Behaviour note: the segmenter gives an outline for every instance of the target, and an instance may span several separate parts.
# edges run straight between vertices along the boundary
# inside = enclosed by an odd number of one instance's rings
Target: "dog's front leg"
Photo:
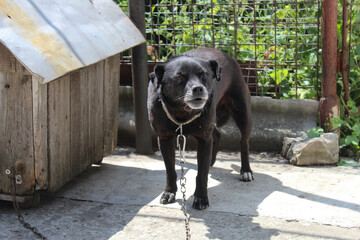
[[[213,140],[211,136],[207,137],[209,138],[203,139],[197,139],[198,141],[197,159],[198,163],[198,174],[196,178],[196,188],[194,196],[193,208],[200,210],[206,209],[209,205],[209,202],[207,194],[207,190],[208,176],[211,159],[212,150],[213,144]]]
[[[166,169],[166,182],[164,191],[161,197],[160,202],[162,204],[174,203],[177,190],[177,186],[176,182],[177,178],[177,174],[175,170],[175,145],[174,138],[159,138],[159,145],[164,161]]]

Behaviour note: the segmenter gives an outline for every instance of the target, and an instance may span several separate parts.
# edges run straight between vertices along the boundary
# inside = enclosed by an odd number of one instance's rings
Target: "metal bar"
[[[320,120],[320,126],[327,131],[336,130],[331,124],[331,118],[340,116],[340,102],[336,90],[337,76],[336,78],[337,70],[337,9],[337,0],[324,0],[322,4],[322,97],[319,104]]]
[[[295,1],[296,7],[296,25],[295,32],[296,36],[295,37],[296,44],[295,45],[295,67],[296,65],[295,74],[295,89],[296,93],[295,94],[296,98],[298,98],[298,18],[297,20],[298,14],[298,5],[297,0]]]
[[[215,48],[215,39],[214,26],[215,22],[214,24],[214,14],[213,10],[214,12],[213,6],[214,8],[214,4],[213,0],[211,0],[211,13],[212,17],[211,15],[212,21],[212,40],[213,48]]]
[[[263,5],[265,4],[270,5],[274,5],[275,3],[272,1],[274,0],[268,0],[268,2],[266,4],[265,1],[255,1],[243,2],[242,5],[247,6],[259,5]],[[157,4],[160,6],[165,6],[169,7],[170,6],[182,6],[186,5],[181,3],[175,4],[163,3],[165,4]],[[278,1],[276,4],[281,5],[295,4],[294,3],[294,1]],[[298,4],[313,4],[314,2],[314,0],[311,0],[307,1],[298,1]],[[214,5],[221,6],[227,6],[230,4],[226,3],[217,3]],[[207,3],[199,3],[196,5],[201,6],[206,6],[209,4]],[[260,9],[261,11],[261,8]]]
[[[151,44],[154,44],[155,40],[154,42],[154,37],[155,35],[153,30],[154,30],[153,12],[152,9],[152,0],[150,0],[149,5],[150,12],[151,24],[150,22],[151,26],[151,30],[152,30],[150,35],[151,37]],[[157,61],[157,57],[156,54],[157,50],[158,49],[154,48],[155,54],[155,62]]]
[[[171,0],[171,7],[172,11],[171,12],[172,16],[172,20],[173,36],[173,40],[174,52],[175,56],[177,54],[176,43],[176,35],[175,26],[176,28],[175,24],[175,20],[174,9],[175,7],[173,3],[173,0]]]
[[[147,55],[146,44],[142,44],[135,47],[131,50],[132,54],[132,75],[133,83],[134,99],[135,113],[136,135],[136,149],[137,153],[142,154],[152,154],[152,145],[151,130],[147,114],[147,96],[148,76]],[[130,17],[134,23],[145,37],[145,6],[143,0],[130,0],[129,3],[129,9]]]
[[[352,20],[353,10],[352,6],[356,4],[351,0],[350,9],[350,16],[349,29],[348,34],[349,32],[349,38],[348,55],[348,65],[349,63],[348,69],[348,73],[350,76],[351,62],[351,55],[350,53],[352,41],[352,35],[351,37],[352,29],[352,25],[353,27]],[[360,3],[358,3],[359,4],[360,6]]]
[[[254,17],[253,21],[255,22],[253,23],[254,27],[253,33],[254,35],[254,47],[255,45],[254,50],[255,66],[257,66],[257,44],[256,33],[257,31],[256,26],[257,22],[256,20],[257,16],[256,11],[256,5],[254,0],[253,5]],[[264,90],[262,86],[261,91],[262,95],[263,94],[263,90]],[[256,94],[257,96],[257,93]]]
[[[197,47],[196,46],[195,30],[194,17],[194,0],[191,0],[191,5],[192,13],[191,11],[192,26],[193,42],[193,48]]]
[[[238,43],[239,46],[253,46],[251,45],[257,46],[262,45],[267,46],[270,45],[266,43],[248,43],[242,44],[244,43]],[[298,46],[317,46],[317,43],[311,43],[313,44],[308,43],[304,44],[298,43]],[[212,43],[197,43],[196,46],[208,46],[214,44]],[[290,43],[287,43],[283,44],[278,44],[278,46],[295,46],[295,44]],[[152,44],[152,46],[168,46],[168,44],[164,43],[161,43],[157,44]],[[183,43],[185,44],[177,44],[177,46],[193,46],[193,44]],[[304,53],[318,48],[313,48],[308,50],[300,52],[298,53]],[[229,44],[222,44],[220,45],[226,46],[230,46],[234,45],[231,43],[227,43]],[[270,44],[272,47],[274,44]]]
[[[320,56],[319,52],[320,48],[320,12],[319,10],[321,6],[320,4],[320,0],[318,2],[318,27],[317,34],[318,32],[317,41],[317,52],[316,75],[316,86],[315,86],[317,98],[318,100],[320,99],[319,92],[319,87],[318,89],[319,83],[319,60]]]
[[[298,24],[300,24],[304,25],[303,28],[308,27],[305,25],[317,25],[317,22],[312,22],[308,21],[300,22],[299,20]],[[257,22],[257,25],[262,25],[266,26],[269,25],[270,27],[274,24],[271,22]],[[289,25],[293,25],[296,23],[288,21],[290,22],[278,22],[278,25],[282,25],[286,26]],[[242,25],[248,25],[252,26],[253,24],[254,23],[249,23],[243,22]],[[193,24],[189,24],[183,23],[182,26],[190,26]],[[223,23],[222,23],[214,23],[214,25],[219,25],[217,26],[224,25]],[[208,25],[208,23],[199,23],[196,25]],[[162,26],[162,24],[154,24],[154,26]],[[234,24],[229,23],[225,25],[236,25]],[[293,18],[289,18],[289,20],[294,20]],[[260,19],[262,18],[257,18]],[[310,35],[309,33],[308,35]],[[243,18],[244,20],[244,17]]]
[[[236,5],[236,0],[233,0],[234,16],[234,41],[235,39],[234,46],[234,58],[237,59],[237,40],[238,36],[237,35],[238,21],[237,14],[238,14],[236,10],[237,8],[236,9],[237,3]]]
[[[341,68],[342,73],[342,77],[344,88],[344,101],[346,105],[350,97],[349,86],[348,76],[347,71],[347,41],[348,21],[348,0],[343,0],[343,7],[342,36],[342,47],[341,62],[342,70]],[[348,113],[344,107],[345,111],[345,114],[348,115]]]
[[[274,52],[275,56],[275,64],[274,68],[275,74],[275,96],[277,93],[277,0],[274,0],[275,16],[275,20],[274,24],[275,28],[275,35],[274,33],[275,41],[275,48]]]

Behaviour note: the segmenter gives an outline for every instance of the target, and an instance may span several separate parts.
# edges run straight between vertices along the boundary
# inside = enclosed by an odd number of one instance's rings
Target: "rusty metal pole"
[[[152,154],[152,147],[151,128],[148,120],[147,109],[147,97],[148,77],[147,54],[146,48],[146,44],[142,44],[131,49],[132,55],[132,75],[134,99],[135,113],[136,135],[136,152],[140,154]],[[145,28],[145,4],[143,0],[130,0],[129,3],[129,11],[131,19],[144,36],[146,39]]]
[[[320,100],[319,108],[320,116],[320,126],[327,131],[331,131],[336,130],[331,125],[330,119],[334,117],[340,117],[340,103],[339,98],[337,95],[336,87],[337,81],[337,0],[323,0],[322,5],[322,96]]]
[[[342,47],[341,62],[342,70],[341,68],[343,81],[344,91],[344,101],[346,105],[349,100],[350,96],[350,91],[348,77],[347,73],[348,69],[347,62],[347,47],[348,27],[348,2],[347,0],[343,0],[343,12],[342,41]],[[345,114],[347,115],[348,113],[345,109]]]

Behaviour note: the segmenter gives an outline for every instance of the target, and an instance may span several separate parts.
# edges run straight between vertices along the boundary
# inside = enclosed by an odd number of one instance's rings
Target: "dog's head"
[[[187,56],[180,56],[172,59],[162,65],[155,65],[154,72],[150,74],[150,80],[158,90],[162,97],[162,98],[175,104],[185,105],[191,109],[202,109],[212,93],[214,81],[220,81],[221,69],[217,61],[213,60],[207,61],[200,59]]]

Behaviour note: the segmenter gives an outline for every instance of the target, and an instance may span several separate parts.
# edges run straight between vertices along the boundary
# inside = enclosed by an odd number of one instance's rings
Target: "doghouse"
[[[55,191],[88,167],[95,163],[100,163],[103,157],[111,153],[116,145],[117,137],[118,97],[120,75],[119,62],[119,53],[145,41],[142,35],[116,4],[111,0],[84,0],[72,1],[62,0],[34,1],[9,0],[1,2],[0,11],[0,200],[11,200],[12,192],[12,180],[16,180],[16,193],[18,202],[24,202],[38,200],[38,190]]]

